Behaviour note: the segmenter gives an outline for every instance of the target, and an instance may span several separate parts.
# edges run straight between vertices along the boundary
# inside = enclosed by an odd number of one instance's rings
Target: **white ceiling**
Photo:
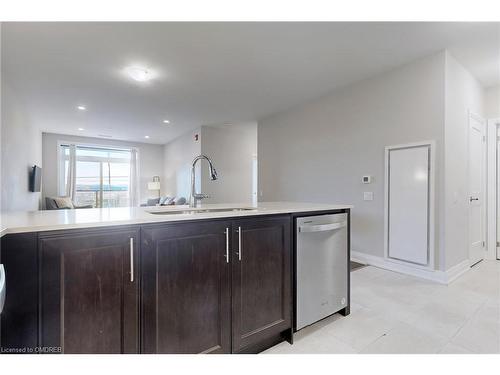
[[[487,87],[500,84],[500,23],[7,23],[2,29],[2,80],[8,83],[33,120],[45,131],[92,136],[110,134],[117,139],[164,143],[197,126],[208,124],[255,120],[323,95],[334,89],[380,73],[446,48]],[[158,78],[146,85],[134,83],[124,77],[120,70],[132,63],[142,63],[157,71]],[[88,108],[84,113],[75,108],[82,103]],[[170,119],[171,125],[163,125],[162,119]],[[78,132],[77,127],[83,127],[86,131]]]

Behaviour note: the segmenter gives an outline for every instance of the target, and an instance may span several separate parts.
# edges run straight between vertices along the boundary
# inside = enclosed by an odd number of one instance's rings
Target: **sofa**
[[[147,200],[147,203],[141,204],[141,207],[155,206],[160,205],[160,206],[179,205],[185,205],[187,202],[186,198],[182,197],[173,197],[163,196],[165,197],[152,198]]]
[[[75,205],[71,200],[69,197],[46,197],[45,200],[45,209],[48,210],[74,209],[91,208],[93,208],[93,205]]]

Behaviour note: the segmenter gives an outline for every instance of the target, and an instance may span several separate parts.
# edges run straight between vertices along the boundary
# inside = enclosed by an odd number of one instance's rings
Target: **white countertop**
[[[0,237],[9,233],[37,232],[42,231],[110,226],[162,222],[170,222],[216,218],[222,218],[241,217],[259,215],[280,214],[345,209],[351,209],[352,205],[338,204],[328,204],[285,202],[260,202],[256,205],[242,204],[206,204],[197,208],[202,209],[233,208],[254,208],[250,211],[237,211],[202,213],[178,214],[167,214],[163,215],[153,214],[147,211],[165,211],[189,209],[189,206],[134,207],[63,210],[32,211],[20,212],[3,212],[0,216]]]

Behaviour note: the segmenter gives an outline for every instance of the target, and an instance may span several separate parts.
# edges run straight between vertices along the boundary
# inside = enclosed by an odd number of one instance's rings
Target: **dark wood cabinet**
[[[231,323],[230,301],[231,295],[230,265],[226,257],[226,246],[231,226],[229,222],[216,221],[210,222],[181,223],[144,226],[141,233],[142,241],[142,351],[147,353],[231,353],[230,337]]]
[[[22,233],[20,234],[10,234],[2,237],[0,248],[0,263],[4,264],[6,279],[6,296],[4,308],[0,316],[0,352],[11,353],[29,353],[28,349],[34,352],[38,344],[38,268],[37,233]]]
[[[82,229],[8,235],[1,239],[0,260],[6,266],[7,292],[5,307],[0,319],[0,344],[2,348],[31,348],[36,351],[71,353],[243,353],[258,352],[278,342],[292,337],[292,257],[291,214],[220,219]]]
[[[250,351],[260,343],[282,333],[291,328],[291,269],[290,218],[286,216],[274,217],[242,219],[233,222],[233,233],[232,246],[234,250],[232,256],[232,315],[233,329],[232,342],[233,352],[243,352]]]
[[[41,274],[40,285],[40,346],[45,347],[60,347],[62,353],[139,353],[139,263],[139,228],[124,228],[109,230],[86,230],[41,234],[39,238],[40,270]]]
[[[260,344],[269,339],[278,339],[283,332],[291,329],[291,266],[290,221],[288,215],[271,218],[255,218],[231,221],[200,222],[143,227],[141,235],[142,247],[142,346],[144,353],[221,353],[257,351]]]

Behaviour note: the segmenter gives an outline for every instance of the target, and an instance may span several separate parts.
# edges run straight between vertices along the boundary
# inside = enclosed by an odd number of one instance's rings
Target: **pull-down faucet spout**
[[[190,203],[190,207],[196,207],[202,199],[208,198],[209,196],[200,192],[201,193],[196,193],[195,182],[195,171],[196,163],[200,160],[204,159],[208,162],[209,166],[209,171],[212,181],[217,180],[218,177],[217,172],[210,158],[204,155],[199,155],[194,159],[192,163],[191,174],[191,188]]]

